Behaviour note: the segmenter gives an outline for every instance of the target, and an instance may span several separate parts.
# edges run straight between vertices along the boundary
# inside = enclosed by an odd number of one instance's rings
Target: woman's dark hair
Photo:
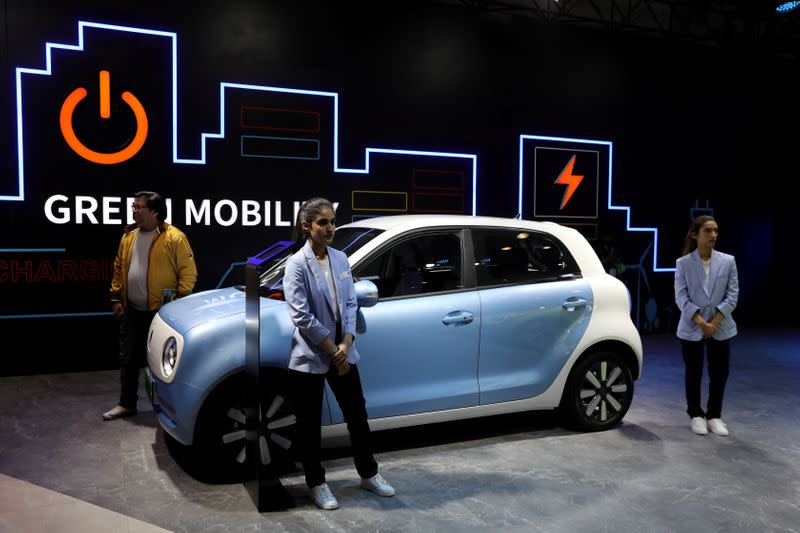
[[[320,197],[314,197],[304,202],[299,209],[296,222],[292,236],[292,240],[299,244],[304,244],[307,238],[307,234],[302,225],[303,220],[310,226],[314,218],[323,208],[327,207],[334,211],[333,204],[327,199]]]
[[[694,220],[690,226],[685,238],[683,248],[682,255],[686,255],[692,252],[697,246],[696,240],[692,235],[698,233],[704,224],[710,221],[715,221],[714,217],[707,215],[701,215],[694,219]]]
[[[135,198],[144,198],[148,209],[157,212],[157,219],[159,223],[163,222],[166,218],[167,214],[167,207],[166,200],[158,193],[150,191],[140,191],[135,194]]]

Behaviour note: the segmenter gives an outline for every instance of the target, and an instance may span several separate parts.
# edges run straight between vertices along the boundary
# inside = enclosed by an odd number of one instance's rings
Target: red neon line
[[[438,212],[443,213],[463,213],[464,207],[464,195],[440,193],[424,193],[420,194],[414,193],[412,196],[412,205],[411,210],[415,212],[426,213],[434,213]],[[460,199],[460,209],[419,209],[414,206],[415,200],[417,196],[455,197]]]
[[[254,129],[274,131],[281,131],[305,133],[320,133],[320,112],[299,110],[286,108],[268,108],[249,106],[240,106],[240,128],[245,129]],[[273,126],[245,123],[245,110],[251,110],[272,112],[285,113],[295,113],[315,116],[317,125],[314,129],[299,128],[277,127]]]
[[[463,190],[464,184],[464,171],[458,171],[436,170],[430,169],[413,169],[412,180],[412,187],[417,189],[434,190]],[[455,186],[441,186],[417,185],[417,173],[442,174],[455,174],[459,176],[459,184]]]

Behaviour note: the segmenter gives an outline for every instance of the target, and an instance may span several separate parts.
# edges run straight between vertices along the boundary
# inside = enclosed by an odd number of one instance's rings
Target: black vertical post
[[[259,512],[288,509],[295,506],[293,499],[283,486],[274,468],[270,464],[264,465],[264,457],[269,456],[268,447],[262,416],[267,407],[262,405],[264,387],[269,386],[267,376],[263,375],[260,351],[261,318],[260,313],[260,278],[267,261],[290,246],[291,242],[281,241],[248,260],[245,273],[246,285],[245,317],[246,355],[246,389],[245,393],[246,403],[245,411],[246,421],[246,460],[248,475],[246,487]]]

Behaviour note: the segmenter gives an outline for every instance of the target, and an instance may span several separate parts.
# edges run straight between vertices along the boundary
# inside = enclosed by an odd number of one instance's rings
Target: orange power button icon
[[[139,101],[132,93],[126,91],[121,94],[122,99],[134,112],[137,127],[135,136],[128,146],[119,151],[111,153],[102,153],[87,148],[77,137],[73,129],[72,122],[73,113],[76,107],[87,95],[87,90],[80,86],[68,96],[62,105],[60,115],[60,128],[68,145],[80,156],[95,163],[108,165],[115,164],[128,160],[138,152],[144,144],[148,131],[148,125],[147,116],[143,107]],[[100,116],[104,119],[110,118],[110,75],[108,71],[100,71]]]

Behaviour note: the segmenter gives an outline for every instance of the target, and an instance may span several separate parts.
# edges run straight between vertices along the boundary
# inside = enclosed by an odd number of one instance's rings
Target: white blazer
[[[676,335],[683,340],[697,341],[703,338],[702,329],[692,321],[693,315],[699,311],[704,320],[710,321],[719,310],[725,316],[718,326],[713,338],[717,340],[729,339],[737,334],[737,326],[731,315],[737,304],[739,289],[737,269],[734,256],[712,250],[707,291],[704,287],[705,272],[698,249],[678,259],[676,265],[674,288],[675,292],[675,301],[681,312]]]
[[[287,260],[283,282],[285,298],[292,321],[296,327],[293,335],[289,363],[289,369],[318,374],[324,374],[330,369],[330,354],[318,346],[326,336],[335,343],[336,322],[333,299],[321,268],[309,243],[307,243]],[[341,318],[342,336],[350,332],[355,339],[357,302],[354,285],[347,256],[341,251],[327,247],[329,263],[336,287]],[[348,361],[355,364],[360,358],[354,345],[348,352]]]

